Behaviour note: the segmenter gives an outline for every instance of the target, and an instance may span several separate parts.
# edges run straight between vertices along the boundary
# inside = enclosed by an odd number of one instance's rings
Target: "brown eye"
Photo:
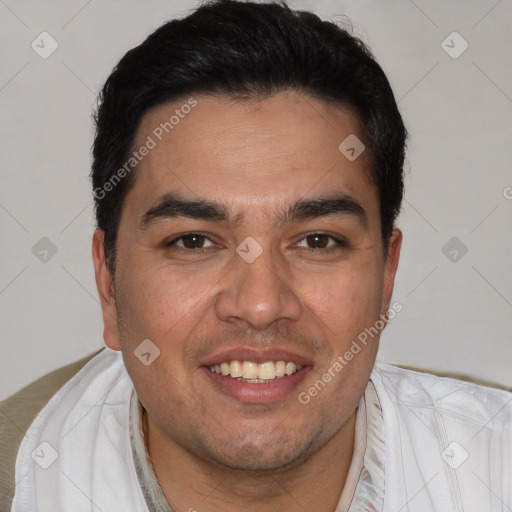
[[[328,235],[320,234],[312,234],[314,235],[309,235],[306,239],[308,243],[311,248],[324,248],[328,245],[328,241],[330,237]]]
[[[202,248],[204,242],[206,238],[204,236],[196,234],[191,234],[182,237],[183,244],[185,248],[189,249]]]
[[[193,250],[196,249],[205,249],[205,242],[213,243],[205,236],[197,233],[190,233],[181,236],[177,238],[166,244],[166,247],[170,247],[174,245],[180,248]]]
[[[304,245],[300,245],[305,241],[307,245],[307,248],[315,250],[320,249],[326,249],[327,251],[341,247],[346,245],[343,241],[336,238],[330,235],[323,233],[314,233],[305,237],[299,242],[298,246],[304,247]],[[330,241],[333,241],[334,243],[329,244]]]

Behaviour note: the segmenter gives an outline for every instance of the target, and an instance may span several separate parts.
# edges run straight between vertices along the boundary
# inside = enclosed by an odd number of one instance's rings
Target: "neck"
[[[144,411],[143,424],[146,448],[151,460],[161,488],[168,501],[176,511],[189,511],[212,512],[220,510],[231,512],[242,510],[246,512],[260,512],[263,506],[267,512],[287,510],[289,512],[304,512],[304,510],[314,510],[318,512],[334,512],[345,484],[354,449],[355,427],[355,411],[329,441],[304,462],[290,469],[262,473],[234,470],[199,458],[172,441]]]

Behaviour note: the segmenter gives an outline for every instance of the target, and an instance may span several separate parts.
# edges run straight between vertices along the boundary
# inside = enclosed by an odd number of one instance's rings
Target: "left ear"
[[[381,306],[381,314],[387,315],[393,291],[395,277],[398,265],[402,240],[402,232],[397,228],[393,228],[391,236],[389,241],[386,261],[385,261],[382,297]]]

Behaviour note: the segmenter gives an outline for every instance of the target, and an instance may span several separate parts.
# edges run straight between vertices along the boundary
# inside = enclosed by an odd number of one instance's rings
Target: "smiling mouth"
[[[303,366],[294,362],[281,360],[276,362],[270,361],[259,363],[248,361],[242,361],[235,360],[224,362],[218,365],[214,365],[208,366],[211,372],[242,382],[261,384],[268,383],[293,375],[301,370]]]

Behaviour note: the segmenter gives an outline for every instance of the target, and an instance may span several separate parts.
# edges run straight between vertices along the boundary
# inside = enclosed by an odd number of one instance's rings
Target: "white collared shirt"
[[[354,453],[346,484],[335,512],[373,512],[503,512],[512,510],[512,393],[449,378],[443,378],[379,363],[373,369],[369,383],[358,407]],[[105,349],[92,359],[54,395],[31,424],[19,448],[15,472],[16,487],[11,512],[89,512],[96,509],[102,512],[171,512],[151,467],[142,470],[145,452],[140,428],[130,428],[130,424],[139,426],[138,402],[120,352]]]

